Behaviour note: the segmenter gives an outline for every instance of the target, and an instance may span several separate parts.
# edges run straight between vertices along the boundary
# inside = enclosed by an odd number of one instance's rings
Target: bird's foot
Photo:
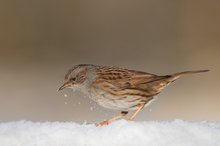
[[[108,120],[104,120],[106,121],[103,121],[94,125],[98,126],[96,127],[101,126],[105,126],[109,124],[111,122]]]

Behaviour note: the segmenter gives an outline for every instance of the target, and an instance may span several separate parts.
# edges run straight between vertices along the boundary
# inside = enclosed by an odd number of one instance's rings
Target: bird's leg
[[[133,113],[129,119],[129,120],[133,120],[138,113],[142,110],[145,105],[146,104],[140,104],[140,105],[137,110]]]
[[[98,126],[102,126],[107,125],[112,122],[123,117],[128,114],[128,111],[122,111],[120,114],[110,119],[104,121],[97,124],[95,125]]]

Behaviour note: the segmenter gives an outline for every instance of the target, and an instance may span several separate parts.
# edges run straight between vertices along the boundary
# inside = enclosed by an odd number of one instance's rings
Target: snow
[[[93,124],[79,124],[72,122],[45,122],[41,123],[37,122],[25,121],[10,122],[0,123],[0,145],[3,146],[220,146],[220,123],[200,122],[190,122],[179,120],[162,122],[154,121],[138,122],[134,122],[123,120],[119,120],[107,126],[97,127]]]

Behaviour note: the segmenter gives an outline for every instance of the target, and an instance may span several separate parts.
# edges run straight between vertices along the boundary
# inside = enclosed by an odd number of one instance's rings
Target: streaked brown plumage
[[[170,75],[160,76],[144,72],[132,70],[124,69],[116,67],[99,66],[88,64],[81,64],[74,67],[68,71],[65,77],[65,83],[58,89],[70,88],[77,89],[81,91],[100,105],[106,108],[119,110],[122,111],[119,115],[111,119],[102,122],[97,125],[106,125],[111,122],[126,115],[130,110],[135,110],[134,114],[128,119],[133,120],[136,115],[142,108],[147,106],[150,102],[154,100],[155,96],[159,94],[165,87],[183,75],[203,72],[207,72],[209,70],[188,71],[177,73]]]

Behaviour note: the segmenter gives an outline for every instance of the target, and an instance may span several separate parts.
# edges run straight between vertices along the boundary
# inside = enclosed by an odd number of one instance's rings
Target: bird
[[[114,121],[123,117],[128,114],[129,111],[134,111],[128,120],[133,120],[136,116],[143,108],[148,106],[163,89],[171,83],[178,79],[179,77],[190,74],[205,72],[210,70],[200,70],[188,71],[180,72],[168,75],[158,75],[149,73],[142,71],[133,70],[117,67],[104,66],[89,64],[79,64],[69,69],[64,78],[64,84],[57,90],[59,91],[64,89],[69,88],[80,91],[97,103],[99,105],[105,108],[116,110],[120,111],[120,113],[112,118],[108,119],[96,124],[96,126],[102,126],[107,125]]]

